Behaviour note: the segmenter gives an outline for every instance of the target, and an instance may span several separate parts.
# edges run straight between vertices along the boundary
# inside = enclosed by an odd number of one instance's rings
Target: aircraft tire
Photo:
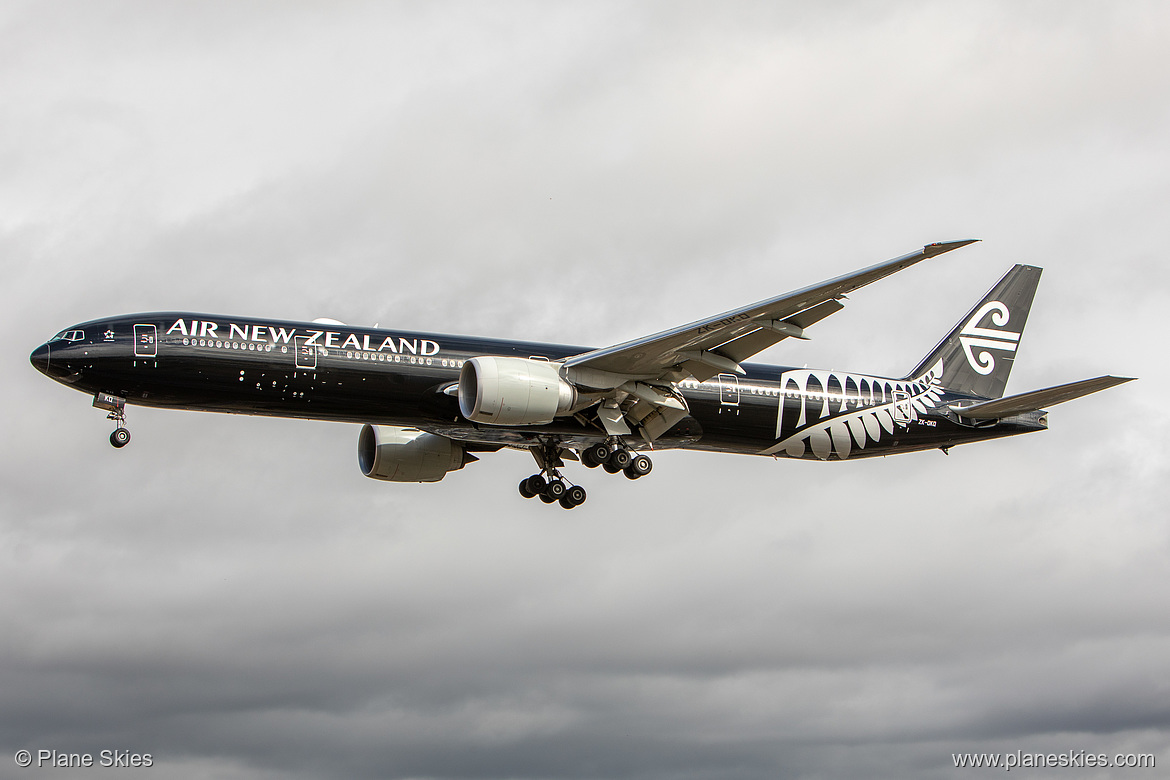
[[[567,490],[566,486],[562,480],[554,479],[548,482],[544,490],[543,494],[548,496],[554,500],[558,500],[566,494]]]
[[[567,509],[574,509],[577,505],[570,500],[567,494],[559,498],[559,503],[562,508]]]
[[[537,494],[531,491],[528,486],[528,478],[526,478],[519,483],[519,491],[522,497],[529,499],[534,498]]]
[[[649,474],[653,467],[653,462],[648,456],[640,454],[633,458],[628,468],[640,477]]]
[[[543,503],[550,504],[558,500],[551,497],[545,493],[541,493],[537,496]]]
[[[541,494],[545,489],[547,484],[543,476],[539,474],[535,474],[526,478],[525,482],[529,491],[535,496]]]
[[[586,449],[583,454],[589,458],[596,466],[606,462],[611,454],[611,448],[604,442],[599,442]]]
[[[615,474],[622,470],[622,469],[616,467],[607,461],[608,462],[603,463],[602,465],[606,472],[611,474]]]
[[[595,460],[591,454],[589,448],[581,453],[581,462],[588,468],[595,468],[600,465],[599,461]]]
[[[112,446],[119,449],[127,445],[131,438],[130,432],[125,428],[118,428],[111,433],[110,440]]]
[[[571,503],[573,507],[583,504],[587,498],[587,494],[584,488],[578,485],[576,485],[569,488],[562,500],[562,502],[566,500]]]
[[[617,448],[610,455],[607,462],[618,470],[622,470],[629,466],[633,458],[629,450],[622,448]]]

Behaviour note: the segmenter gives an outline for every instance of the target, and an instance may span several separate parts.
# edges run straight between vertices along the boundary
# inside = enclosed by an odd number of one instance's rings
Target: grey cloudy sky
[[[1170,541],[1167,530],[1170,418],[1161,399],[1170,277],[1163,248],[1170,205],[1170,10],[1166,3],[193,3],[12,1],[0,4],[0,246],[3,389],[10,406],[0,483],[0,777],[32,777],[11,763],[15,749],[148,751],[168,778],[952,778],[954,751],[1151,752],[1170,765]],[[28,352],[56,331],[89,318],[146,310],[186,309],[602,345],[646,334],[910,251],[932,240],[985,240],[860,291],[807,342],[772,349],[774,362],[901,374],[1015,261],[1046,268],[1009,392],[1113,372],[1142,380],[1053,410],[1048,433],[937,453],[835,465],[692,453],[660,453],[653,476],[636,484],[589,473],[590,503],[570,514],[518,498],[514,484],[532,470],[528,455],[500,452],[434,485],[389,485],[362,478],[354,461],[357,426],[131,409],[132,446],[114,452],[102,413],[29,367]],[[1147,770],[1110,770],[1091,777],[1154,776]]]

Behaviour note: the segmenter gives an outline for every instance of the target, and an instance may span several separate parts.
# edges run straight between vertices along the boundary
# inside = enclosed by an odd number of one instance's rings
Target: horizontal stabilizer
[[[963,417],[974,419],[997,419],[1037,410],[1087,395],[1133,380],[1134,378],[1103,376],[1015,395],[963,407],[949,407]]]

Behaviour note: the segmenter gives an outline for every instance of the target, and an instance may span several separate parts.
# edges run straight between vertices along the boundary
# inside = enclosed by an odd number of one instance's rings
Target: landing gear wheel
[[[611,463],[607,462],[602,464],[605,471],[611,474],[615,474],[622,470],[614,466]]]
[[[567,450],[555,442],[546,442],[529,448],[540,471],[524,479],[518,487],[520,493],[524,498],[538,497],[545,504],[559,503],[564,509],[571,509],[583,503],[586,497],[586,491],[582,488],[565,481],[559,469],[565,465],[562,456]],[[596,459],[596,449],[592,447],[580,452],[580,460],[591,468],[602,465],[603,461]],[[607,458],[612,454],[609,445],[602,444],[602,454]],[[610,465],[607,461],[603,464],[610,470]]]
[[[614,450],[610,455],[607,462],[616,469],[613,473],[622,470],[629,466],[633,458],[629,450],[622,448]]]
[[[128,429],[120,427],[110,434],[110,441],[113,447],[120,449],[128,444],[131,438],[131,435]]]
[[[652,470],[653,464],[650,458],[645,455],[637,455],[632,460],[629,466],[624,469],[625,475],[631,479],[636,479],[646,475]]]
[[[587,467],[593,468],[606,462],[611,453],[611,449],[609,445],[603,442],[600,442],[591,446],[584,451],[582,459]]]
[[[583,504],[587,498],[587,494],[584,488],[578,485],[569,488],[562,500],[562,506],[567,502],[572,506],[566,508],[571,508]]]

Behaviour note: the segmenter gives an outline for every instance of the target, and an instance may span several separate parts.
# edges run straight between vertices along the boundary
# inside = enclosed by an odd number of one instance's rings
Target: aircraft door
[[[734,409],[738,414],[738,408],[740,400],[740,388],[737,375],[726,373],[722,373],[718,375],[718,380],[720,392],[720,411],[727,409]]]
[[[306,344],[309,340],[309,336],[297,336],[295,339],[295,364],[297,368],[315,370],[317,365],[317,351],[314,345]]]
[[[895,422],[899,424],[906,425],[910,421],[911,413],[911,406],[910,397],[907,392],[899,390],[895,390],[893,394],[894,404],[893,417]]]
[[[136,357],[157,357],[157,332],[155,324],[134,324],[134,353]]]

